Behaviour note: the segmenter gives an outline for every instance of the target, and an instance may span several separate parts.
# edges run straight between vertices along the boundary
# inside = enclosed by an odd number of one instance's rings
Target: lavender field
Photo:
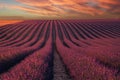
[[[112,21],[114,20],[108,20],[110,21],[104,20],[52,20],[28,20],[30,21],[25,21],[13,24],[11,24],[5,25],[0,27],[0,80],[120,80],[120,21],[118,20]]]

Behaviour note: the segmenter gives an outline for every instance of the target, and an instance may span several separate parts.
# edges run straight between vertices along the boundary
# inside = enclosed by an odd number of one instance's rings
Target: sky
[[[119,19],[120,17],[120,0],[0,0],[0,20],[22,20],[39,19],[110,19]]]

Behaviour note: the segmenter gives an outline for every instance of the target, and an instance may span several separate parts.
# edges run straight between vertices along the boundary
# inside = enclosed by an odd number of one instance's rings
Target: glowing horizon
[[[20,22],[22,22],[22,20],[0,20],[0,27],[1,27],[8,24],[12,24]]]
[[[21,20],[38,19],[104,19],[108,18],[107,19],[111,18],[118,19],[120,18],[120,0],[79,0],[81,1],[75,0],[71,0],[73,1],[67,0],[28,0],[30,1],[24,0],[0,0],[0,19],[3,20]]]

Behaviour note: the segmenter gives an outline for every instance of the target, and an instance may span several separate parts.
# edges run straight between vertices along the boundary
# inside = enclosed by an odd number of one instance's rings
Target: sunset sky
[[[97,19],[101,18],[104,19],[112,18],[116,19],[120,18],[120,0],[0,0],[0,20],[18,20],[35,19]]]

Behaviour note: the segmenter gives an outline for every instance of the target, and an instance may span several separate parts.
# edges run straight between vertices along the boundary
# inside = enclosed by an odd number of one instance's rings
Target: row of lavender
[[[62,21],[57,21],[60,22],[60,23],[55,26],[59,26],[62,25],[61,29],[63,30],[62,34],[65,34],[66,38],[70,41],[76,45],[78,44],[69,37],[71,36],[75,37],[72,39],[79,41],[92,40],[93,42],[93,39],[99,39],[98,41],[102,39],[109,38],[115,39],[119,37],[120,37],[119,31],[120,31],[118,23],[113,23],[114,25],[115,26],[111,25],[107,24],[109,23],[104,24],[100,23],[84,23],[72,22],[74,23]],[[4,27],[3,26],[0,30],[0,46],[2,47],[11,46],[15,47],[17,46],[21,46],[25,45],[26,46],[30,46],[34,45],[37,41],[38,40],[40,39],[39,37],[41,37],[43,32],[45,32],[45,27],[49,25],[50,24],[46,22],[48,21],[43,21],[39,22],[34,22],[30,24],[26,22],[26,25],[25,22],[17,24],[12,25],[8,25]],[[37,39],[35,38],[37,37],[39,38]],[[36,39],[35,41],[32,39]],[[31,44],[27,43],[30,42]],[[54,23],[51,24],[54,25]],[[55,22],[57,22],[56,20]],[[39,33],[36,33],[37,32]]]
[[[88,22],[70,21],[61,20],[61,21],[55,20],[57,21],[28,21],[17,24],[6,25],[6,26],[0,28],[0,79],[5,80],[45,80],[52,79],[53,75],[52,74],[52,70],[53,64],[52,66],[53,58],[53,43],[54,43],[60,56],[62,57],[64,63],[67,67],[68,70],[70,74],[73,78],[75,80],[119,80],[120,76],[119,74],[120,72],[120,53],[119,49],[120,43],[119,44],[120,37],[119,39],[120,33],[120,26],[118,22],[114,22],[113,24],[110,22]]]
[[[52,34],[51,29],[52,31],[52,26],[48,26],[49,24],[51,25],[51,22],[49,21],[45,21],[45,22],[37,24],[34,23],[27,26],[26,25],[25,23],[20,26],[17,26],[13,27],[13,31],[6,30],[5,33],[8,33],[6,34],[11,36],[10,37],[6,36],[6,37],[1,39],[2,43],[5,45],[9,45],[10,46],[3,47],[0,48],[0,80],[48,80],[48,78],[51,78],[52,80],[52,76],[50,73],[52,72],[52,68],[53,64],[52,63],[53,55],[52,38]],[[12,30],[12,28],[7,27],[6,28],[10,28],[8,29]],[[39,26],[37,25],[41,25],[41,27]],[[17,25],[19,25],[18,23]],[[2,27],[4,28],[6,27]],[[43,30],[44,28],[44,32]],[[24,25],[26,26],[23,26]],[[36,31],[37,30],[39,31]],[[4,44],[5,43],[7,44]],[[23,46],[20,46],[21,45]]]
[[[66,31],[66,33],[64,31],[60,22],[57,23],[61,25],[56,28],[56,29],[58,33],[56,33],[56,43],[57,49],[63,60],[72,76],[74,80],[119,80],[120,78],[120,52],[119,37],[111,36],[113,37],[111,39],[110,36],[112,35],[106,37],[109,37],[107,38],[100,37],[101,39],[94,38],[94,40],[89,39],[89,40],[75,40],[75,36],[72,36],[72,32],[71,35],[69,32],[67,33],[67,30]],[[71,38],[67,39],[66,35],[64,34],[70,34],[69,35],[70,37]],[[82,41],[83,41],[90,45],[86,45],[82,44]],[[73,41],[77,42],[77,44],[76,46],[74,42],[73,44]],[[62,39],[60,36],[61,35],[64,37]],[[68,45],[66,46],[64,46],[64,43]],[[103,36],[106,36],[104,33]],[[66,28],[69,26],[64,25],[67,27]],[[119,36],[119,34],[115,34],[117,35]],[[77,34],[76,30],[74,33],[76,32]],[[60,33],[65,33],[63,34]],[[75,27],[74,25],[73,27]],[[80,25],[79,27],[81,27]],[[94,29],[93,27],[92,29]],[[90,35],[89,33],[88,35]],[[65,30],[65,27],[64,28]],[[80,45],[82,46],[79,46]]]

